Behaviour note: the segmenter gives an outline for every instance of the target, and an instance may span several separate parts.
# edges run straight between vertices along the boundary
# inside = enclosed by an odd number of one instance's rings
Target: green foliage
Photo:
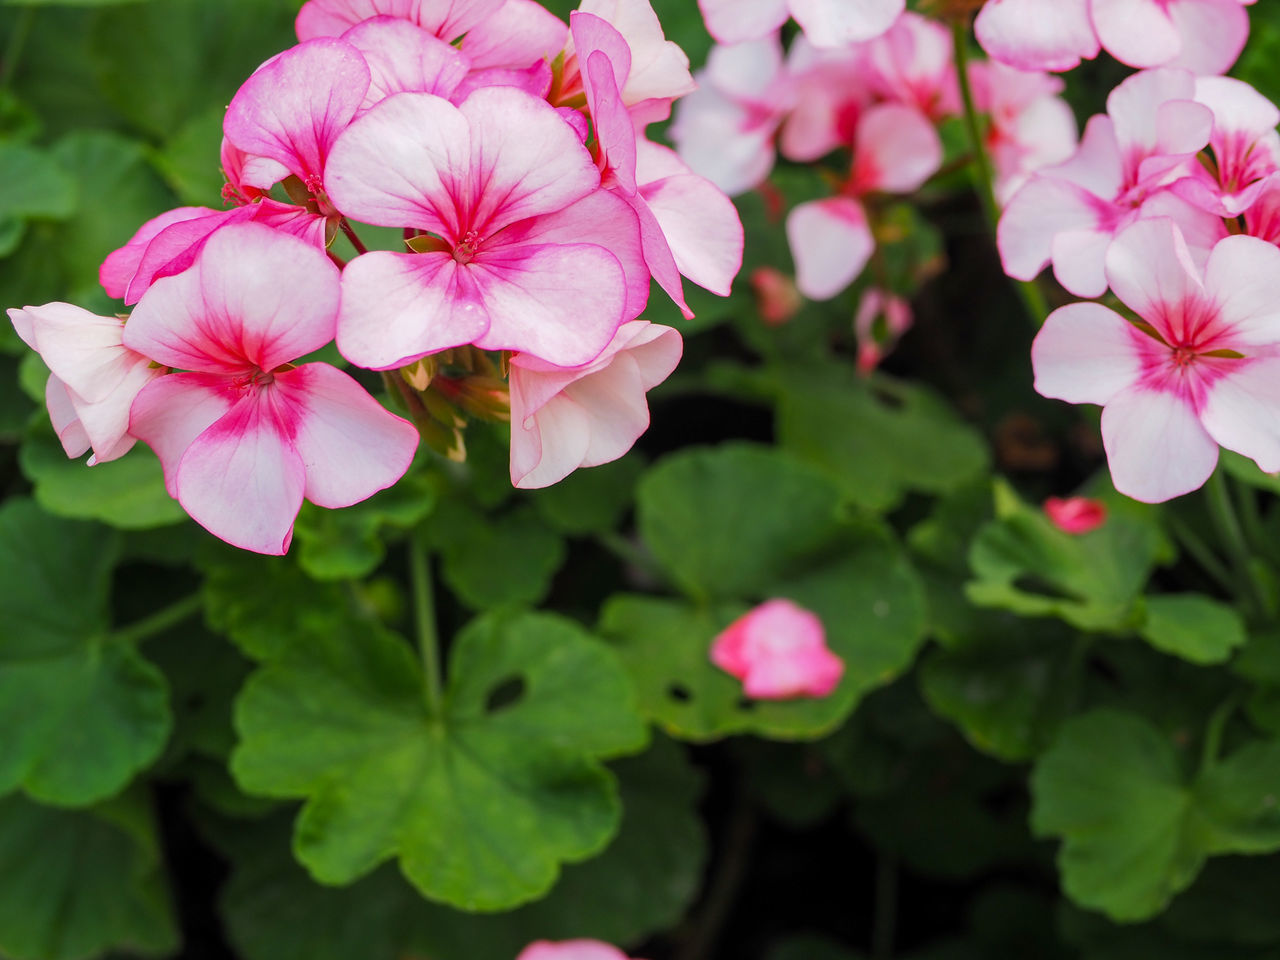
[[[402,639],[370,624],[289,646],[251,678],[236,708],[236,727],[242,739],[231,760],[236,780],[251,794],[308,798],[295,830],[295,852],[316,878],[326,883],[350,883],[396,855],[405,874],[425,896],[472,910],[504,909],[542,894],[554,883],[559,862],[582,859],[599,851],[618,827],[616,787],[597,759],[639,748],[645,735],[630,704],[625,678],[608,651],[568,622],[540,614],[510,618],[493,616],[475,621],[458,636],[451,652],[443,712],[435,716],[424,703],[423,676]],[[514,704],[492,704],[491,698],[514,680],[520,689]]]

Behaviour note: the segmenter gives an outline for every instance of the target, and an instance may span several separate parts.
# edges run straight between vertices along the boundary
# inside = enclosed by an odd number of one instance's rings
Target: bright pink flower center
[[[460,264],[467,264],[471,262],[484,238],[475,230],[468,230],[454,247],[453,252],[453,259]]]

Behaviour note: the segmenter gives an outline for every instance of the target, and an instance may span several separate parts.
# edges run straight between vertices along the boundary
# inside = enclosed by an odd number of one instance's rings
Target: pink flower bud
[[[844,672],[844,662],[827,648],[823,624],[816,615],[785,599],[773,599],[758,606],[732,623],[716,637],[709,655],[715,665],[743,681],[745,694],[755,699],[786,699],[798,697],[825,697],[835,689]]]
[[[751,274],[749,281],[760,314],[765,323],[771,326],[779,326],[785,324],[795,316],[803,304],[803,300],[791,278],[775,268],[764,266],[756,268]]]
[[[1107,511],[1105,505],[1099,500],[1078,496],[1068,498],[1048,497],[1044,503],[1045,513],[1056,527],[1069,534],[1078,535],[1090,532],[1100,527],[1106,521]]]

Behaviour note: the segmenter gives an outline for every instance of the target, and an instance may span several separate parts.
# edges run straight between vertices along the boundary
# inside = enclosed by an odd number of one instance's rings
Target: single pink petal
[[[1198,270],[1203,272],[1211,251],[1220,241],[1228,236],[1228,230],[1220,217],[1195,206],[1170,189],[1159,191],[1149,196],[1142,204],[1138,212],[1141,219],[1165,217],[1173,221],[1181,233],[1192,261]]]
[[[339,352],[355,365],[376,370],[393,369],[440,350],[476,341],[488,328],[489,318],[467,271],[446,253],[402,254],[374,250],[351,261],[342,274],[342,295],[336,337]]]
[[[1105,115],[1095,115],[1088,120],[1078,148],[1072,156],[1062,162],[1045,168],[1040,172],[1055,179],[1067,181],[1083,188],[1099,198],[1114,199],[1125,187],[1125,168],[1112,119]]]
[[[993,59],[1022,70],[1048,70],[1058,72],[1074,69],[1082,60],[1097,57],[1100,47],[1088,14],[1087,0],[990,0],[980,10],[974,25],[978,42]]]
[[[1280,275],[1280,250],[1270,243],[1251,236],[1233,236],[1220,241],[1210,254],[1205,270],[1204,287],[1207,300],[1215,306],[1219,320],[1228,327],[1231,341],[1245,347],[1273,348],[1280,340],[1280,300],[1276,291],[1276,282]]]
[[[1033,342],[1031,355],[1036,391],[1043,396],[1073,403],[1090,403],[1103,405],[1138,381],[1142,373],[1144,361],[1151,353],[1141,341],[1151,340],[1112,310],[1095,303],[1074,303],[1055,310],[1048,318]]]
[[[339,272],[322,250],[294,237],[254,222],[225,226],[210,237],[190,271],[156,281],[139,302],[124,330],[124,345],[168,366],[203,372],[225,372],[251,365],[266,372],[322,347],[334,337],[339,297]]]
[[[528,945],[515,960],[629,960],[621,951],[607,944],[592,940],[573,940],[559,942],[537,941]]]
[[[788,0],[697,0],[708,31],[720,44],[732,44],[760,39],[781,27],[790,15]]]
[[[387,98],[354,121],[334,144],[324,186],[336,207],[355,219],[378,226],[415,227],[455,236],[461,228],[453,198],[464,193],[470,160],[471,136],[466,119],[456,107],[441,98],[426,94],[406,93]]]
[[[756,607],[732,623],[713,640],[710,652],[712,662],[744,682],[744,691],[749,696],[761,699],[782,699],[800,696],[826,696],[834,690],[844,672],[844,663],[827,649],[823,624],[816,615],[786,599],[773,599]]]
[[[847,196],[802,203],[792,210],[786,219],[786,231],[796,268],[797,287],[810,300],[826,300],[836,296],[860,274],[874,250],[875,242],[861,204]]]
[[[293,407],[294,425],[293,444],[306,471],[305,498],[321,507],[340,508],[359,502],[396,483],[410,466],[420,438],[414,425],[387,411],[351,377],[326,363],[310,363],[276,375],[275,382],[281,407]]]
[[[607,368],[576,381],[565,389],[563,394],[588,412],[591,422],[589,443],[581,462],[582,467],[591,467],[614,461],[627,453],[649,426],[649,414],[641,372],[635,358],[626,353],[614,358]]]
[[[340,39],[324,38],[306,41],[267,62],[245,82],[230,103],[224,122],[225,135],[240,150],[279,162],[315,190],[322,181],[328,154],[338,134],[347,126],[364,101],[370,81],[370,71],[359,51]]]
[[[549,95],[554,78],[551,66],[545,61],[540,61],[525,69],[495,68],[471,71],[454,92],[450,99],[456,104],[461,103],[475,91],[488,86],[509,86],[523,91],[537,98],[544,99]],[[580,118],[585,128],[585,119],[578,110],[569,111]],[[579,139],[586,140],[585,129]]]
[[[853,183],[859,192],[882,191],[900,193],[914,192],[941,167],[943,152],[941,141],[932,123],[918,109],[898,104],[883,104],[870,108],[858,121],[853,169]]]
[[[580,467],[590,441],[590,419],[587,411],[571,400],[562,396],[555,396],[541,405],[536,413],[530,413],[522,402],[519,383],[522,379],[513,369],[511,380],[511,407],[512,413],[510,471],[512,486],[523,489],[539,489],[555,484]]]
[[[130,410],[129,432],[150,446],[160,460],[163,468],[166,487],[171,497],[177,497],[178,469],[183,456],[196,438],[224,416],[235,404],[240,396],[227,377],[216,374],[190,373],[173,373],[155,380],[139,393]]]
[[[726,195],[710,181],[692,174],[667,177],[641,186],[640,193],[659,224],[680,273],[695,283],[721,296],[729,296],[733,279],[741,269],[744,243],[743,228],[736,209]]]
[[[604,21],[589,14],[575,13],[570,20],[582,70],[581,74],[597,142],[606,162],[606,178],[611,177],[610,185],[632,195],[636,189],[636,133],[630,117],[621,99],[619,77],[625,78],[630,62],[630,55],[622,36]]]
[[[591,361],[605,348],[623,321],[627,299],[625,275],[617,259],[608,251],[592,244],[526,245],[484,249],[468,267],[490,322],[488,330],[473,342],[482,349],[529,352],[559,365],[572,366]]]
[[[1052,238],[1051,248],[1054,277],[1063,288],[1077,297],[1094,298],[1102,296],[1107,290],[1107,279],[1105,271],[1105,257],[1112,241],[1113,233],[1107,229],[1092,229],[1066,230],[1058,233]]]
[[[705,177],[731,197],[753,189],[767,178],[775,162],[773,139],[780,117],[763,124],[758,123],[749,108],[727,97],[708,85],[701,88],[683,99],[669,132],[681,158],[696,173]]]
[[[790,0],[791,13],[802,28],[810,42],[819,47],[837,47],[878,37],[890,29],[905,9],[905,0]]]
[[[1050,497],[1045,500],[1043,508],[1050,521],[1059,529],[1071,535],[1081,535],[1097,529],[1105,523],[1107,512],[1105,504],[1099,500],[1078,496],[1066,498]]]
[[[1229,373],[1215,380],[1209,388],[1200,418],[1206,430],[1218,444],[1254,460],[1263,471],[1271,473],[1280,471],[1280,358],[1272,356],[1256,360],[1239,360],[1234,362]]]
[[[1249,17],[1241,6],[1242,0],[1169,0],[1166,10],[1181,38],[1181,52],[1169,65],[1184,68],[1198,74],[1221,74],[1230,69],[1243,49],[1249,33]]]
[[[708,56],[704,76],[699,82],[700,87],[707,85],[736,100],[748,103],[769,103],[785,93],[787,68],[784,63],[783,50],[780,39],[775,33],[755,40],[713,47]]]
[[[66,386],[54,374],[50,374],[46,382],[45,391],[45,401],[52,425],[67,456],[73,459],[79,458],[91,448],[91,442],[89,436],[79,418]]]
[[[306,482],[303,461],[289,440],[288,425],[279,421],[278,401],[268,387],[247,392],[229,411],[195,438],[179,462],[175,484],[177,499],[194,520],[214,535],[235,546],[261,553],[279,555],[286,553],[292,536],[293,523],[302,504]]]
[[[1117,234],[1106,253],[1106,269],[1109,285],[1120,300],[1140,317],[1150,323],[1170,342],[1181,340],[1183,318],[1188,306],[1204,299],[1204,286],[1181,233],[1170,219],[1157,218],[1138,221]]]
[[[329,218],[322,214],[313,213],[305,207],[284,203],[267,198],[262,198],[252,204],[250,208],[253,212],[252,221],[295,237],[318,249],[325,249]]]
[[[691,93],[696,86],[689,72],[689,58],[677,44],[666,39],[659,19],[648,0],[582,0],[578,7],[582,12],[593,14],[607,21],[625,38],[632,53],[631,68],[622,85],[622,99],[630,107],[648,100],[664,100],[678,98]]]
[[[211,235],[219,229],[230,224],[252,220],[260,211],[260,206],[253,204],[220,211],[211,211],[206,215],[176,221],[159,231],[146,246],[127,285],[123,298],[126,304],[136,304],[157,279],[181,273],[190,267]]]
[[[523,69],[541,60],[553,60],[564,47],[568,37],[568,29],[564,22],[533,0],[505,0],[498,12],[474,25],[462,39],[461,50],[471,61],[474,69],[504,68]]]
[[[1103,221],[1106,205],[1083,187],[1042,173],[1033,176],[1010,200],[998,223],[997,243],[1005,273],[1017,280],[1033,280],[1054,257],[1054,239],[1065,232],[1097,230]]]
[[[826,697],[837,687],[844,670],[844,662],[824,647],[799,652],[785,659],[773,659],[748,673],[743,685],[744,694],[753,699],[788,699],[800,696],[813,697]]]
[[[364,20],[383,15],[404,19],[448,42],[452,42],[499,11],[504,0],[308,0],[299,12],[295,26],[300,42],[316,37],[339,36],[352,26]]]
[[[356,24],[340,38],[359,51],[369,68],[370,81],[360,109],[367,109],[390,95],[403,92],[423,92],[449,99],[472,67],[471,61],[456,48],[407,21],[390,17],[379,17]]]
[[[1102,46],[1117,59],[1130,66],[1142,68],[1167,64],[1181,53],[1182,39],[1171,18],[1167,3],[1159,0],[1090,0],[1091,18]]]
[[[683,296],[683,281],[673,253],[659,220],[642,195],[636,194],[629,196],[619,193],[631,206],[639,223],[643,256],[647,267],[653,279],[678,307],[684,319],[692,319],[695,315]]]
[[[471,127],[471,189],[480,196],[471,198],[472,223],[487,236],[526,217],[555,212],[589,194],[599,186],[599,173],[590,155],[572,128],[545,102],[512,88],[491,87],[475,91],[459,108]]]
[[[1140,72],[1125,79],[1107,96],[1107,113],[1112,118],[1117,143],[1124,161],[1129,185],[1148,179],[1176,165],[1180,158],[1197,152],[1208,144],[1212,129],[1213,113],[1202,104],[1195,103],[1195,78],[1189,71],[1172,68],[1159,68]]]
[[[1134,386],[1111,399],[1104,408],[1101,420],[1101,430],[1113,483],[1118,492],[1143,502],[1162,502],[1199,488],[1213,472],[1218,458],[1218,446],[1202,425],[1187,399],[1172,392]]]
[[[100,282],[107,294],[114,299],[123,299],[150,242],[162,231],[173,224],[220,213],[212,209],[201,207],[180,207],[166,212],[144,223],[124,246],[110,253],[99,268]]]

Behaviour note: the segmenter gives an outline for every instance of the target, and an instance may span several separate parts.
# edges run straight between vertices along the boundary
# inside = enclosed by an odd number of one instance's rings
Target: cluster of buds
[[[667,40],[647,0],[585,0],[567,25],[532,0],[308,0],[297,16],[298,44],[265,63],[242,85],[226,112],[221,157],[228,208],[176,208],[148,222],[101,266],[103,288],[135,309],[128,317],[101,318],[64,303],[9,311],[18,333],[50,366],[47,404],[68,456],[93,450],[92,464],[120,457],[140,438],[159,454],[169,491],[201,525],[236,546],[266,553],[284,553],[303,498],[325,507],[347,506],[395,483],[409,467],[420,438],[450,457],[463,457],[466,419],[512,420],[511,477],[516,486],[542,486],[625,453],[649,424],[645,393],[672,373],[682,351],[678,332],[641,319],[653,278],[688,318],[683,278],[726,296],[742,261],[742,228],[733,205],[718,188],[644,133],[694,87],[684,52]],[[350,365],[380,372],[412,423],[386,410],[351,377],[329,364],[299,361],[332,341]],[[368,249],[359,225],[394,228],[404,237],[398,250]]]

